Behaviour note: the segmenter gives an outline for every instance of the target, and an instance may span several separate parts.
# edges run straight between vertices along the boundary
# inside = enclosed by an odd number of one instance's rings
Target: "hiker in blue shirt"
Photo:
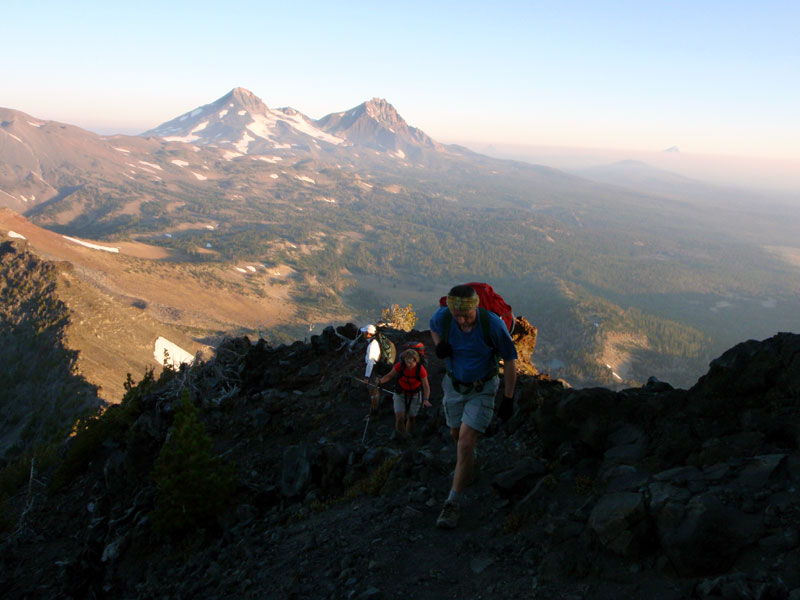
[[[447,306],[440,308],[430,320],[430,329],[437,356],[446,360],[448,374],[443,379],[443,404],[447,425],[457,445],[457,460],[450,493],[437,520],[437,528],[454,528],[457,524],[465,487],[474,481],[474,454],[479,435],[485,432],[493,416],[495,397],[499,384],[498,356],[504,360],[504,403],[512,402],[516,383],[516,348],[504,323],[497,315],[479,308],[479,299],[476,290],[466,284],[451,289],[447,297]],[[490,340],[484,340],[484,330],[488,330]],[[480,321],[488,318],[488,328]]]

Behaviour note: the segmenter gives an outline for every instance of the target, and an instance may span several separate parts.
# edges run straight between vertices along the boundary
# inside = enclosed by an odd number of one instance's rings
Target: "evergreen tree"
[[[231,500],[235,484],[235,475],[231,467],[222,463],[213,453],[212,442],[198,416],[198,411],[189,398],[188,391],[184,390],[179,407],[176,413],[172,432],[165,443],[157,460],[152,475],[157,487],[156,507],[152,515],[154,526],[157,532],[167,534],[181,534],[214,520],[217,515],[227,507]]]

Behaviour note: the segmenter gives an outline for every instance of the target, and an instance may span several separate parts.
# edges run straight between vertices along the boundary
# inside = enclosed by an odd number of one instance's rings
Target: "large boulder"
[[[594,454],[602,454],[606,449],[608,436],[618,424],[617,393],[603,388],[587,388],[573,391],[555,397],[542,403],[535,415],[537,429],[547,451],[551,452],[566,439],[571,439],[579,442]]]
[[[287,446],[283,453],[281,479],[280,489],[283,495],[290,498],[295,498],[301,495],[305,491],[311,480],[312,458],[310,455],[309,447],[305,444],[297,445]]]
[[[650,525],[646,513],[644,500],[642,494],[633,492],[620,492],[604,495],[597,503],[592,511],[587,525],[594,533],[603,547],[621,556],[633,559],[638,559],[647,551],[650,538]]]
[[[730,567],[743,549],[757,541],[764,531],[761,517],[746,514],[734,506],[725,505],[712,493],[705,493],[693,497],[684,508],[679,503],[666,503],[657,517],[657,525],[663,550],[678,573],[684,576],[705,575],[723,572]]]
[[[492,482],[493,488],[502,496],[511,496],[526,493],[533,487],[537,480],[541,478],[546,472],[546,466],[541,460],[530,458],[526,458],[517,463],[514,467],[497,475]]]

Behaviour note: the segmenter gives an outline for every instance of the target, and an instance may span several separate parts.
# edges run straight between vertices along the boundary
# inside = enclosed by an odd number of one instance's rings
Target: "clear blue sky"
[[[387,98],[407,121],[442,142],[517,144],[655,150],[677,145],[681,151],[800,159],[800,1],[710,1],[394,2],[150,2],[5,0],[0,25],[0,106],[106,133],[138,133],[215,99],[237,86],[247,87],[272,107],[290,106],[313,118],[350,108],[373,97]]]

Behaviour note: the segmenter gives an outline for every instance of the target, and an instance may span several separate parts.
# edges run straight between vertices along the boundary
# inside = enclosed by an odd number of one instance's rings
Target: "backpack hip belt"
[[[454,389],[457,393],[464,395],[468,394],[473,391],[479,393],[483,391],[484,385],[500,375],[496,372],[485,376],[481,379],[471,382],[463,382],[455,378],[452,372],[448,370],[447,374],[450,378]]]

